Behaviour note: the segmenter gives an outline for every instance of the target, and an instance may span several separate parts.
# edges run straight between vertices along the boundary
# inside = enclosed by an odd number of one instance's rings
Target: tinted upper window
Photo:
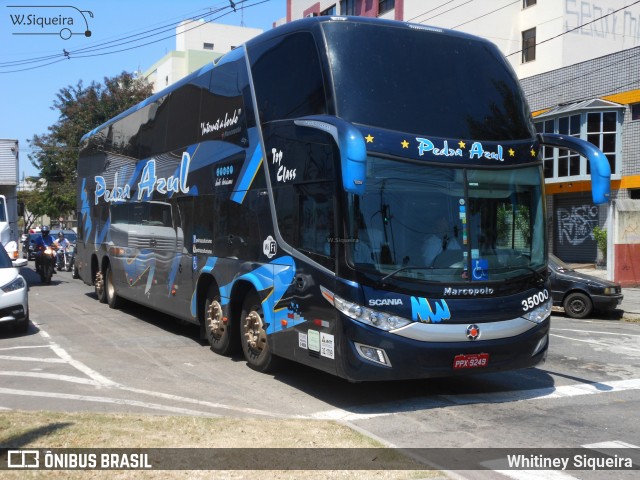
[[[326,113],[326,103],[323,80],[318,53],[311,33],[302,32],[278,38],[253,46],[249,52],[258,108],[261,122]]]
[[[411,133],[451,138],[498,141],[530,138],[534,135],[528,108],[516,78],[506,60],[494,45],[467,37],[414,28],[340,21],[323,23],[337,104],[337,115],[351,122]]]

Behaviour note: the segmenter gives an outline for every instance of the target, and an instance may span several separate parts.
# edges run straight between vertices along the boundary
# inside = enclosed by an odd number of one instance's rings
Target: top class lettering
[[[157,177],[156,172],[156,163],[155,159],[149,160],[143,169],[137,188],[137,199],[140,200],[151,195],[155,191],[161,194],[174,193],[180,192],[185,193],[189,193],[189,187],[187,184],[187,179],[191,158],[189,152],[183,152],[181,161],[177,176],[172,175],[167,178],[163,177]],[[104,177],[100,176],[95,177],[96,186],[95,195],[95,204],[97,205],[101,197],[107,202],[115,202],[129,200],[131,196],[131,188],[129,184],[122,187],[117,186],[117,172],[114,177],[114,187],[110,191],[107,187]]]
[[[456,157],[463,157],[466,145],[462,141],[458,143],[459,148],[451,148],[447,140],[444,140],[442,148],[438,148],[431,140],[424,138],[416,137],[418,143],[418,152],[421,157],[428,152],[435,156]],[[497,151],[486,150],[483,146],[481,142],[474,142],[468,151],[469,159],[476,159],[485,158],[491,160],[504,161],[503,152],[503,147],[497,144]]]
[[[283,152],[273,148],[272,151],[273,158],[272,163],[279,166],[276,175],[276,180],[279,182],[285,182],[295,180],[296,176],[296,169],[290,169],[285,166],[281,164],[283,157]]]
[[[241,113],[241,109],[234,109],[233,114],[225,113],[224,119],[219,118],[216,122],[212,124],[208,122],[201,122],[201,130],[203,136],[212,132],[216,132],[222,128],[226,128],[237,124],[239,120],[239,116]]]

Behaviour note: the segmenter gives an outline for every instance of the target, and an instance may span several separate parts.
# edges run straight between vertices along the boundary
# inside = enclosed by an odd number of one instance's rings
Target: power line
[[[86,47],[68,52],[68,55],[62,54],[54,55],[16,62],[7,62],[4,64],[0,63],[0,68],[24,64],[41,62],[45,60],[56,59],[55,61],[44,64],[26,68],[6,71],[0,71],[0,74],[14,73],[31,70],[47,66],[67,59],[86,58],[123,52],[143,47],[171,38],[176,37],[176,33],[143,43],[126,48],[110,51],[92,54],[77,55],[80,53],[87,53],[137,42],[156,36],[169,31],[166,27],[174,26],[181,22],[177,22],[168,25],[125,37],[119,38],[110,42],[106,42],[89,47]],[[225,10],[229,11],[209,20],[209,22],[217,20],[231,13],[231,5],[213,10],[196,18],[189,21],[188,23],[193,23],[216,14]],[[242,7],[247,8],[259,5],[272,0],[262,0]],[[180,33],[184,33],[202,26],[207,22],[198,24]],[[134,37],[139,37],[145,35],[144,37],[123,42],[122,40]],[[235,5],[243,4],[249,0],[240,0]],[[158,32],[148,35],[149,33],[161,29],[165,29]],[[102,46],[112,44],[108,47]]]
[[[173,28],[181,22],[185,20],[183,16],[179,21],[170,23],[148,30],[146,30],[136,34],[117,38],[113,40],[92,45],[78,49],[71,50],[71,53],[76,53],[95,49],[98,47],[130,38],[143,35],[162,29]],[[4,62],[0,62],[0,67],[21,65],[55,58],[59,58],[60,54],[56,53],[51,55],[43,56],[25,60],[19,60]],[[198,16],[192,18],[191,21],[195,21],[215,13],[220,10],[216,10],[215,12],[210,11],[209,13]]]
[[[585,23],[576,27],[554,36],[535,44],[537,46],[542,44],[579,29],[585,26],[600,20],[616,13],[622,10],[637,4],[640,3],[640,0],[638,0],[633,3],[629,4],[607,14]],[[523,49],[521,49],[505,56],[508,57],[523,52]]]
[[[475,0],[468,0],[468,1],[444,11],[430,17],[424,19],[419,21],[419,23],[423,23],[424,22],[445,14],[449,12],[459,8],[474,1]],[[436,10],[434,9],[419,15],[417,16],[421,16],[434,10]],[[448,3],[452,3],[450,2],[447,2],[444,4]],[[440,7],[436,7],[436,9],[439,8]],[[442,6],[445,4],[441,5]]]
[[[515,4],[520,3],[521,0],[517,0],[515,1],[510,3],[485,14],[474,18],[458,25],[451,27],[451,29],[455,29],[462,26],[472,22],[481,18],[483,18],[498,11]]]

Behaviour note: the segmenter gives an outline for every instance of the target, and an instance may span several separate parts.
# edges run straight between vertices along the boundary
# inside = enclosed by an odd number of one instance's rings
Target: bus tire
[[[240,323],[240,341],[245,358],[251,368],[257,371],[265,373],[272,370],[276,367],[277,358],[270,352],[266,333],[264,325],[262,305],[256,292],[251,290],[245,298],[243,302]]]
[[[563,303],[563,306],[567,315],[572,318],[581,319],[586,317],[593,311],[593,304],[590,298],[586,295],[580,292],[573,292],[566,297]]]
[[[95,276],[94,283],[94,291],[96,295],[99,302],[101,303],[105,303],[107,302],[105,285],[104,280],[104,276],[102,272],[98,271]]]
[[[232,323],[228,318],[223,316],[223,312],[221,304],[221,298],[217,287],[213,285],[209,287],[205,301],[204,310],[204,326],[206,337],[212,350],[216,353],[222,355],[228,355],[237,351],[239,346],[237,326]]]
[[[106,300],[110,308],[115,309],[120,308],[122,304],[122,300],[117,294],[115,290],[115,286],[113,282],[113,273],[112,268],[108,265],[105,271],[105,288],[104,286]]]

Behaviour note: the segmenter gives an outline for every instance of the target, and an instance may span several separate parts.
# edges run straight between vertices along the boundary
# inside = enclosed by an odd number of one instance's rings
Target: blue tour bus
[[[198,325],[216,353],[228,355],[241,349],[250,367],[266,372],[282,357],[355,381],[432,377],[533,367],[544,359],[547,351],[552,300],[548,284],[544,185],[540,149],[556,147],[573,149],[590,159],[594,203],[608,201],[610,169],[604,154],[586,142],[556,135],[537,135],[523,94],[511,67],[492,43],[469,35],[414,24],[356,17],[322,17],[292,22],[261,35],[85,135],[78,164],[78,270],[85,283],[94,286],[97,299],[115,309],[126,299]]]

